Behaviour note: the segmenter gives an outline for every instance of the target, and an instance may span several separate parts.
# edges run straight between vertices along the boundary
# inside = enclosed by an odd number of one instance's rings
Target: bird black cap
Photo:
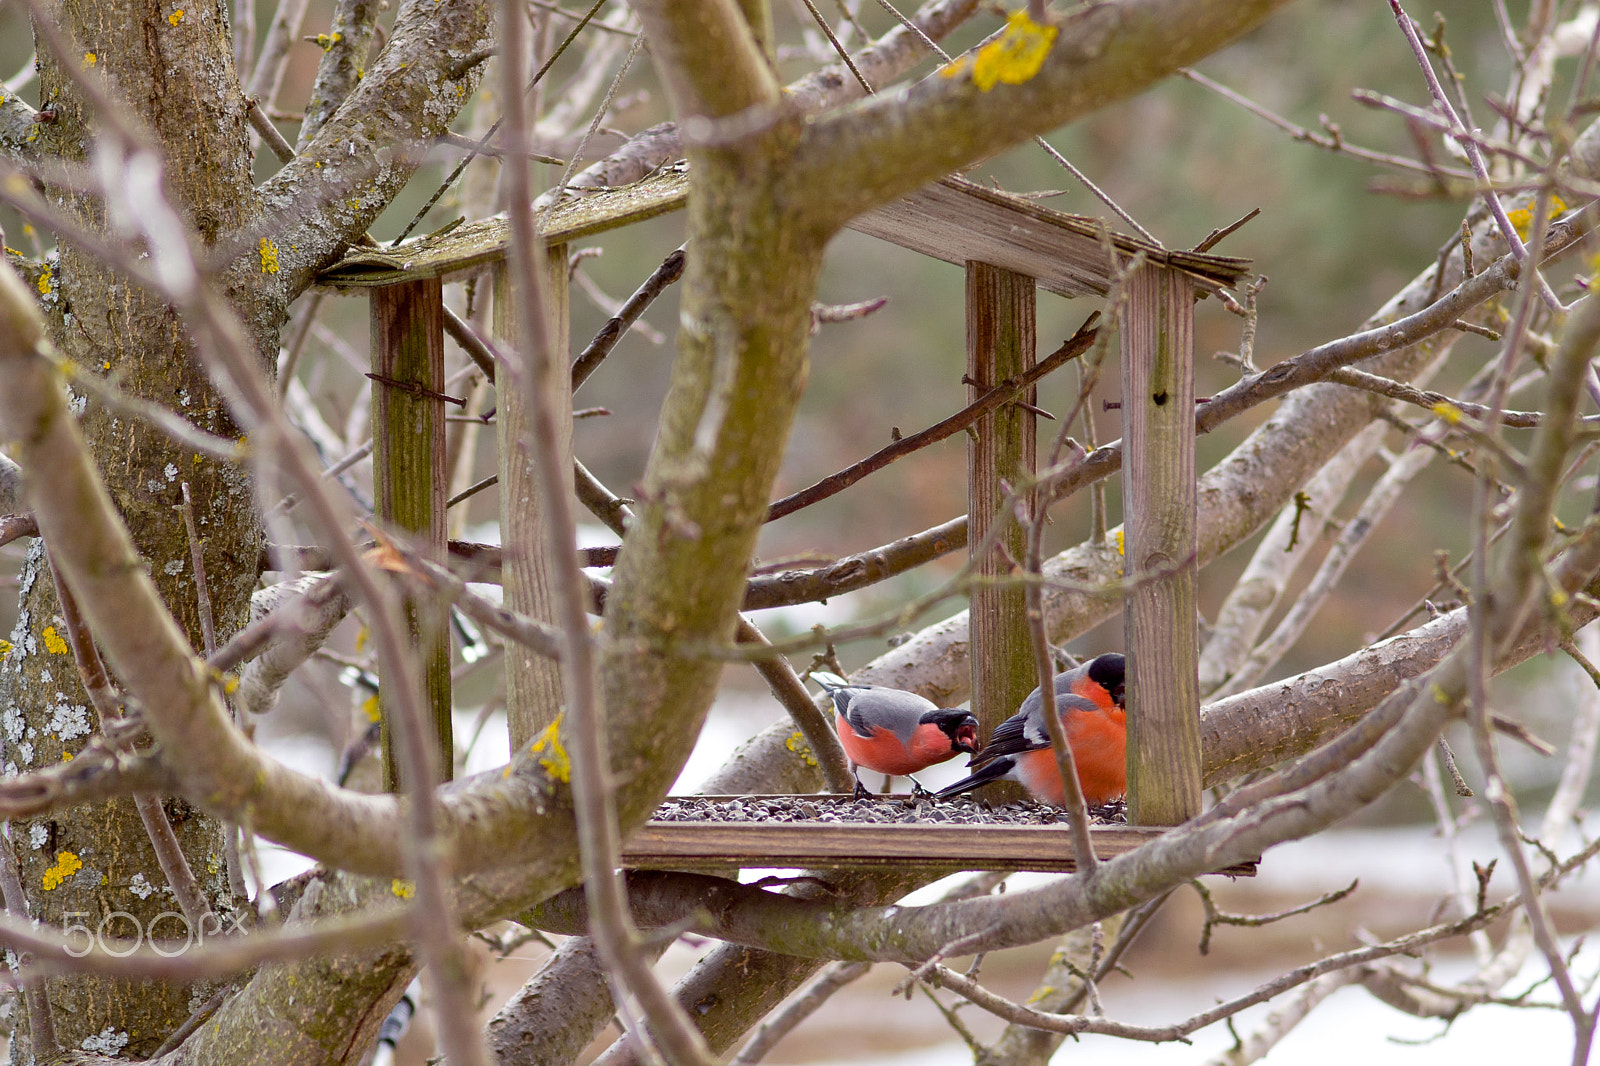
[[[1120,707],[1124,704],[1126,663],[1124,655],[1117,653],[1107,653],[1097,657],[1088,664],[1088,675],[1091,680],[1101,685],[1111,696],[1115,704]]]

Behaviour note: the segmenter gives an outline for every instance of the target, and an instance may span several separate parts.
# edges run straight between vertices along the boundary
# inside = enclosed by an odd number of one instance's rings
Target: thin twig
[[[462,349],[491,382],[495,380],[498,355],[491,344],[482,337],[471,324],[447,305],[443,307],[445,331]]]
[[[771,522],[833,495],[879,469],[922,448],[960,432],[976,422],[985,414],[1024,395],[1031,385],[1067,362],[1081,355],[1093,345],[1097,334],[1094,324],[1099,317],[1097,312],[1054,352],[1014,380],[997,384],[981,397],[955,414],[924,430],[898,440],[859,462],[773,503],[769,508],[766,521]]]
[[[1330,373],[1327,380],[1372,392],[1432,411],[1450,423],[1460,416],[1469,416],[1481,422],[1491,415],[1491,407],[1461,400],[1433,391],[1425,390],[1345,366]],[[1493,411],[1497,424],[1510,428],[1537,428],[1545,417],[1539,411]],[[1600,416],[1590,415],[1579,419],[1580,424],[1587,427],[1600,426]]]
[[[1390,6],[1404,35],[1411,47],[1436,105],[1451,125],[1451,133],[1466,155],[1479,182],[1479,191],[1494,218],[1501,233],[1517,261],[1531,268],[1533,281],[1540,291],[1541,297],[1552,310],[1561,314],[1565,309],[1543,278],[1536,258],[1530,263],[1528,250],[1511,222],[1499,197],[1478,143],[1451,103],[1430,63],[1414,22],[1401,5],[1400,0],[1390,0]]]
[[[620,339],[659,295],[682,276],[686,246],[680,244],[652,273],[601,328],[585,348],[573,362],[571,370],[571,389],[575,393],[616,345]]]
[[[1192,69],[1183,69],[1179,74],[1291,135],[1293,139],[1333,152],[1344,154],[1378,164],[1432,176],[1441,172],[1463,180],[1471,180],[1472,176],[1468,171],[1440,168],[1410,159],[1349,144],[1343,137],[1317,133],[1280,116],[1252,100]]]
[[[1393,463],[1370,492],[1354,518],[1345,524],[1334,544],[1322,560],[1306,589],[1296,598],[1270,635],[1256,644],[1228,678],[1209,695],[1217,700],[1249,689],[1291,648],[1313,621],[1317,612],[1332,594],[1350,562],[1378,528],[1382,519],[1400,498],[1406,486],[1431,462],[1435,453],[1430,449],[1414,446]]]
[[[1055,756],[1061,778],[1076,867],[1080,876],[1091,876],[1097,864],[1085,798],[1076,765],[1075,755],[1057,707],[1054,661],[1045,627],[1043,582],[1030,581],[1025,584],[1025,614],[1036,670],[1042,714]],[[1026,571],[1031,574],[1043,574],[1043,536],[1045,524],[1045,509],[1036,502],[1047,493],[1041,492],[1022,498],[1033,505],[1033,513],[1019,516],[1026,531]],[[1065,419],[1053,446],[1048,465],[1053,468],[1059,464],[1067,441],[1066,431],[1076,419],[1076,410]],[[1099,367],[1097,363],[1092,377],[1080,388],[1077,406],[1083,409],[1094,387]]]
[[[1595,1022],[1585,1007],[1560,948],[1521,841],[1515,800],[1505,779],[1491,734],[1486,689],[1489,660],[1499,653],[1499,635],[1517,628],[1544,567],[1541,556],[1550,526],[1550,515],[1562,469],[1574,435],[1570,422],[1576,409],[1579,384],[1600,339],[1600,306],[1588,300],[1569,321],[1557,355],[1550,360],[1551,418],[1537,433],[1513,521],[1512,536],[1492,586],[1487,561],[1488,516],[1492,489],[1488,472],[1492,464],[1486,460],[1485,473],[1474,480],[1474,514],[1485,517],[1474,523],[1473,538],[1477,559],[1473,566],[1472,588],[1478,607],[1468,634],[1468,711],[1477,753],[1485,776],[1484,793],[1502,848],[1510,860],[1518,882],[1523,911],[1575,1029],[1578,1047],[1586,1047]],[[1499,407],[1511,368],[1512,350],[1503,353],[1500,379],[1495,382],[1492,406]],[[1511,603],[1501,586],[1509,586],[1523,598]],[[1540,220],[1546,196],[1541,195],[1534,215]],[[1490,609],[1490,588],[1503,600]]]
[[[197,599],[198,618],[201,629],[204,651],[208,657],[216,651],[216,634],[211,599],[207,583],[202,544],[196,523],[192,496],[188,482],[183,480],[180,484],[182,502],[181,511],[189,545]]]
[[[249,97],[246,101],[248,118],[252,127],[273,152],[280,163],[286,164],[296,157],[295,150],[283,136],[255,98]]]
[[[391,535],[387,541],[388,547],[397,552],[409,568],[409,575],[444,601],[441,605],[453,605],[473,621],[544,657],[560,660],[564,653],[566,639],[562,631],[546,623],[488,601],[472,592],[466,583],[447,568],[429,559],[417,546]]]
[[[1455,760],[1453,751],[1445,737],[1441,736],[1438,741],[1436,747],[1440,762],[1451,780],[1455,794],[1462,798],[1472,798],[1475,794],[1463,777]]]
[[[326,294],[319,291],[312,294],[300,311],[289,331],[289,335],[284,346],[284,354],[278,369],[278,388],[280,400],[286,397],[290,381],[294,378],[302,354],[312,326]]]
[[[1471,913],[1476,907],[1475,898],[1479,887],[1461,853],[1461,826],[1446,791],[1440,765],[1442,758],[1436,747],[1434,756],[1423,760],[1422,775],[1426,793],[1434,811],[1436,831],[1443,843],[1444,859],[1454,881],[1452,896],[1461,915]],[[1480,965],[1493,953],[1489,936],[1481,930],[1469,935],[1469,942]]]
[[[1304,914],[1321,907],[1332,905],[1350,896],[1358,888],[1359,880],[1354,880],[1344,888],[1328,892],[1314,900],[1280,911],[1263,915],[1240,915],[1223,912],[1216,905],[1210,890],[1201,881],[1197,880],[1190,883],[1200,897],[1204,908],[1205,916],[1198,950],[1201,955],[1208,955],[1213,930],[1216,926],[1223,925],[1247,928],[1258,928],[1292,917]]]
[[[294,38],[299,34],[309,0],[285,0],[278,7],[263,41],[262,49],[245,90],[246,96],[263,100],[267,107],[273,107],[288,64],[289,54]]]
[[[1096,1033],[1149,1042],[1185,1041],[1194,1032],[1323,975],[1403,954],[1410,954],[1431,943],[1459,936],[1485,925],[1504,912],[1501,906],[1483,910],[1459,921],[1437,925],[1382,944],[1364,947],[1327,957],[1285,973],[1255,989],[1177,1023],[1161,1026],[1138,1026],[1089,1015],[1048,1013],[1027,1008],[996,995],[977,983],[943,966],[933,967],[926,979],[963,995],[980,1008],[1011,1022],[1061,1034]]]
[[[732,1066],[753,1066],[764,1058],[780,1040],[813,1014],[837,991],[866,974],[873,964],[867,962],[836,962],[827,967],[801,992],[789,999],[780,1010],[767,1017],[731,1062]]]
[[[815,5],[814,0],[801,0],[827,38],[830,44],[868,96],[874,95],[875,91],[855,64],[848,51],[833,31],[829,24]]]
[[[168,1053],[175,1050],[191,1035],[210,1019],[233,992],[232,988],[226,987],[219,990],[192,1012],[188,1019],[176,1029],[172,1031],[157,1049],[149,1056],[149,1060],[159,1060]]]
[[[1164,248],[1163,244],[1146,228],[1137,221],[1132,214],[1123,208],[1103,189],[1094,182],[1045,139],[1042,135],[1036,135],[1033,140],[1047,155],[1076,179],[1093,195],[1112,210],[1115,214],[1135,230],[1139,236],[1159,248]]]
[[[1033,140],[1050,158],[1065,169],[1091,193],[1131,227],[1144,239],[1158,247],[1164,247],[1160,241],[1123,208],[1103,189],[1091,180],[1040,135],[1036,135]],[[886,0],[879,0],[880,5],[918,38],[931,51],[948,65],[953,58],[925,33],[907,16]],[[1029,8],[1044,6],[1035,0]],[[1042,15],[1035,21],[1044,21]]]
[[[563,195],[580,159],[584,156],[587,146],[610,108],[620,86],[642,48],[645,38],[641,33],[633,39],[619,69],[608,86],[606,94],[597,108],[590,124],[586,129],[561,176],[551,189],[552,195],[543,212],[547,216],[552,212]]]
[[[1254,208],[1237,220],[1224,227],[1213,230],[1191,249],[1195,252],[1206,252],[1237,231],[1261,214],[1261,208]],[[1256,282],[1252,283],[1257,292],[1266,279],[1264,275],[1258,275]],[[1218,290],[1219,295],[1227,290]]]
[[[481,145],[472,138],[453,133],[446,132],[437,139],[436,143],[453,147],[474,150],[478,155],[498,160],[505,154],[501,149],[486,145]],[[537,152],[529,152],[527,158],[534,162],[560,166],[565,166],[568,160]]]
[[[498,483],[498,474],[491,474],[451,497],[446,502],[446,509],[452,508],[461,503]]]

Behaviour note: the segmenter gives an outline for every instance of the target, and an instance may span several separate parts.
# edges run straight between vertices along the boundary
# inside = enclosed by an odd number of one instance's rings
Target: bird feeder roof
[[[1102,220],[1059,212],[1027,198],[954,177],[938,180],[907,196],[855,218],[849,228],[950,263],[984,262],[1037,279],[1042,288],[1067,297],[1107,294],[1113,273],[1141,254],[1149,264],[1165,266],[1189,276],[1202,291],[1231,287],[1249,270],[1249,260],[1195,252],[1166,250],[1152,243],[1109,231]],[[375,287],[434,278],[456,280],[504,258],[510,241],[508,220],[498,215],[406,241],[395,247],[355,248],[317,278],[320,284],[339,289]],[[676,165],[628,186],[595,191],[563,200],[535,217],[542,236],[548,244],[566,243],[677,210],[687,202],[690,181],[686,165]]]

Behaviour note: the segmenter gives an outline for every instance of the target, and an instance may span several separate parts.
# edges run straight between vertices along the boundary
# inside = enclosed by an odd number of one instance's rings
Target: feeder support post
[[[444,563],[446,551],[445,503],[448,482],[445,451],[442,285],[436,278],[375,287],[371,290],[369,339],[374,377],[372,384],[373,449],[375,513],[380,526],[409,535],[417,548],[435,562]],[[442,773],[449,778],[452,764],[450,644],[448,615],[406,599],[405,612],[420,665],[425,698],[433,720]],[[383,758],[385,787],[394,790],[399,782],[390,728],[394,687],[389,678],[380,678],[379,707],[383,723]]]
[[[496,370],[496,416],[503,553],[502,576],[505,607],[541,621],[557,624],[553,568],[542,523],[546,507],[533,464],[527,386],[504,362]],[[506,703],[511,745],[514,752],[537,737],[565,704],[560,661],[537,655],[521,644],[506,643]],[[570,344],[568,296],[567,244],[551,244],[544,250],[546,305],[553,320],[548,331],[556,350],[558,370],[544,385],[554,392],[553,405],[559,414],[560,468],[568,472],[564,492],[573,493],[572,409],[568,351]],[[504,260],[494,266],[494,330],[502,351],[514,359],[521,348],[515,325],[518,316],[512,301],[512,283]]]
[[[1193,366],[1194,290],[1189,278],[1171,269],[1147,264],[1139,266],[1129,278],[1125,315],[1120,329],[1123,439],[1124,573],[1130,580],[1124,616],[1127,669],[1129,822],[1141,825],[1177,825],[1199,813],[1201,797],[1199,722],[1197,595],[1197,508]]]
[[[986,734],[1015,711],[1038,682],[1026,619],[1025,590],[1016,566],[1026,558],[1027,524],[1033,514],[1034,494],[1030,492],[1020,499],[1024,519],[1000,513],[1009,491],[1032,481],[1036,460],[1035,414],[1025,407],[1009,403],[983,416],[975,425],[968,444],[969,544],[975,581],[969,597],[969,619],[972,708]],[[1020,376],[1036,363],[1036,279],[983,261],[966,263],[966,315],[968,398],[974,402],[995,385]],[[980,551],[995,523],[1006,525],[991,547]],[[1024,399],[1033,403],[1037,393],[1030,387]]]

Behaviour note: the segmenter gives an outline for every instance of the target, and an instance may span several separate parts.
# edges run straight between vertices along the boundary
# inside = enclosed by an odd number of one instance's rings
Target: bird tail
[[[980,786],[1005,777],[1013,767],[1015,760],[1007,756],[1002,756],[991,760],[966,777],[955,783],[940,790],[935,794],[936,798],[945,798],[969,791]]]
[[[833,672],[817,670],[810,672],[808,676],[826,690],[831,691],[837,689],[849,687],[849,683],[843,678]]]

